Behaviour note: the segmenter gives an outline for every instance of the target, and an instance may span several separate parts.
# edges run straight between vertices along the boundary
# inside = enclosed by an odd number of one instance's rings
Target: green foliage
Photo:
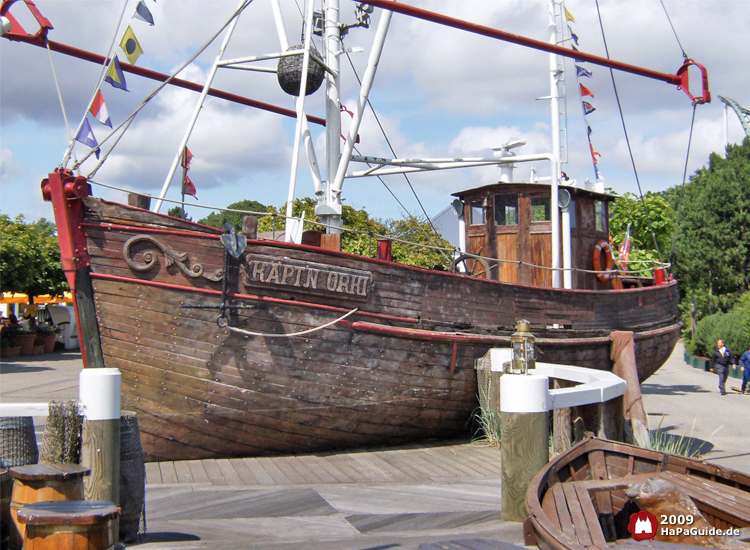
[[[0,215],[0,291],[7,292],[23,293],[32,297],[45,294],[62,295],[69,288],[61,267],[60,252],[54,224],[43,218],[33,223],[26,223],[22,214],[12,220],[6,215]]]
[[[187,220],[188,221],[192,221],[192,218],[185,213],[183,211],[181,206],[174,206],[168,210],[167,215],[178,218]]]
[[[697,318],[719,311],[729,311],[737,302],[740,296],[750,288],[750,141],[747,137],[742,145],[728,146],[726,158],[712,153],[707,167],[699,169],[686,185],[680,207],[680,217],[673,263],[675,276],[679,282],[683,311],[692,300],[696,305]]]
[[[404,240],[425,245],[451,248],[450,244],[437,234],[425,219],[411,218],[410,219],[394,220],[387,222],[387,235]],[[451,261],[450,256],[443,252],[419,246],[415,246],[394,242],[392,250],[392,261],[409,265],[424,267],[429,269],[444,270],[449,269]]]
[[[710,356],[715,348],[717,340],[721,339],[725,341],[726,345],[738,355],[747,350],[750,345],[750,292],[747,292],[738,302],[736,306],[728,313],[719,312],[705,317],[698,322],[695,336],[689,347],[689,351],[699,356]]]
[[[667,261],[675,226],[675,213],[665,196],[661,194],[646,193],[643,198],[643,202],[638,196],[627,193],[614,201],[610,206],[610,214],[609,229],[617,250],[625,238],[628,224],[631,224],[631,250],[627,267],[630,272],[650,268],[654,265],[643,260],[660,260],[659,253],[656,249],[650,227],[653,228],[663,259]]]
[[[220,229],[225,223],[229,223],[234,227],[236,231],[240,231],[242,227],[242,219],[245,215],[249,215],[246,212],[266,212],[266,206],[254,200],[244,200],[228,205],[227,209],[240,210],[244,212],[235,212],[221,211],[217,213],[213,212],[206,217],[198,220],[198,223]]]
[[[375,257],[377,253],[377,241],[382,237],[406,240],[416,243],[451,248],[449,243],[433,230],[425,219],[394,220],[382,221],[370,217],[366,210],[345,205],[342,209],[342,219],[345,228],[359,232],[346,231],[342,232],[342,251],[368,257]],[[441,270],[447,270],[450,265],[450,258],[441,252],[417,246],[394,242],[392,246],[392,255],[393,261],[409,265]],[[278,215],[259,216],[258,233],[275,231],[277,236],[285,231],[286,225],[284,216],[286,212],[286,204],[279,208],[272,206],[264,206],[254,201],[241,201],[228,206],[231,209],[261,212]],[[310,222],[321,222],[315,213],[316,199],[308,198],[295,199],[292,210],[293,216],[298,217],[305,213],[305,230],[323,231],[324,227]],[[225,223],[231,223],[237,231],[241,230],[243,213],[222,212],[211,214],[198,222],[207,225],[219,228]]]

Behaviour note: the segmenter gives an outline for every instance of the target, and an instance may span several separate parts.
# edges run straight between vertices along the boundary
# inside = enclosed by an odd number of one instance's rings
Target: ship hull
[[[219,322],[225,255],[219,230],[87,197],[83,210],[93,295],[104,363],[123,372],[123,407],[137,412],[146,460],[175,460],[296,453],[371,446],[423,439],[453,437],[467,431],[478,403],[475,361],[493,347],[508,346],[517,319],[529,320],[538,339],[537,348],[543,361],[611,370],[609,333],[615,330],[633,330],[639,374],[643,381],[665,362],[673,350],[680,329],[676,284],[620,291],[573,291],[501,283],[411,267],[314,247],[267,241],[250,241],[239,259],[227,258],[226,317]]]

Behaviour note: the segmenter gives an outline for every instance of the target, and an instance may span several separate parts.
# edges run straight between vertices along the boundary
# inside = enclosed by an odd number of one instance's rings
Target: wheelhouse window
[[[595,227],[596,231],[603,232],[607,231],[605,212],[605,205],[604,201],[594,201],[595,215]]]
[[[551,221],[550,200],[549,195],[544,197],[531,197],[531,221],[536,222]]]
[[[478,200],[476,201],[471,201],[470,206],[470,225],[485,225],[484,210],[484,201]]]
[[[518,210],[518,195],[515,194],[511,195],[495,195],[495,222],[497,226],[507,226],[518,225],[519,221]]]

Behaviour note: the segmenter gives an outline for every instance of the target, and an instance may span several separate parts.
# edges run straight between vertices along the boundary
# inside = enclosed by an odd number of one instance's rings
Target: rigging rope
[[[664,11],[679,47],[681,49],[684,60],[689,60],[688,56],[683,48],[676,31],[669,15],[664,4],[663,0],[660,0],[660,2]]]
[[[53,75],[59,99],[69,141],[72,142],[72,137],[70,131],[70,127],[63,99],[62,94],[57,75],[52,55],[51,49],[49,45],[49,41],[45,37],[45,44],[48,52]],[[74,161],[76,160],[75,153],[73,150]]]
[[[111,58],[119,29],[121,26],[128,0],[124,0],[121,12],[119,16],[113,37],[102,65],[95,89],[91,96],[86,110],[76,131],[76,138],[81,130],[86,119],[88,109],[101,85],[107,65],[107,59]],[[68,148],[60,165],[60,169],[66,167],[75,144],[75,139],[71,139]],[[75,171],[80,163],[76,162],[76,164],[73,168]],[[99,149],[97,148],[89,152],[87,159],[91,153]]]
[[[403,174],[405,179],[418,203],[428,222],[435,234],[440,235],[426,211],[411,182],[407,175]],[[397,158],[395,151],[375,110],[368,96],[367,101],[384,138],[394,158]],[[377,176],[381,182],[404,210],[408,216],[416,221],[415,217],[411,214],[385,183],[381,176]],[[344,49],[346,55],[356,79],[361,86],[361,80],[357,72],[349,53]],[[431,235],[418,224],[424,233],[433,244],[437,245]],[[447,255],[443,254],[448,261],[450,260]]]
[[[101,167],[132,122],[141,109],[147,104],[183,70],[189,65],[223,32],[225,28],[249,6],[253,0],[248,0],[240,6],[219,30],[192,56],[184,63],[163,82],[155,88],[153,92],[143,100],[135,110],[106,137],[102,141],[99,145],[99,148],[108,140],[121,128],[125,127],[108,151],[102,155],[102,157],[91,173],[86,177],[92,178]],[[75,169],[88,159],[96,150],[92,150],[72,168]]]
[[[227,325],[225,328],[229,329],[230,331],[240,333],[251,336],[256,336],[268,338],[283,338],[294,337],[312,333],[321,330],[338,323],[358,311],[359,307],[354,309],[334,320],[323,325],[294,333],[285,334],[271,333],[259,333],[250,331]]]
[[[685,186],[686,186],[688,165],[693,132],[694,126],[697,103],[693,102],[693,110],[689,134],[687,153],[685,162],[685,166],[683,174],[683,179],[680,196],[678,203],[676,218],[675,227],[670,255],[670,262],[674,265],[675,257],[675,251],[679,226],[680,221],[681,205],[684,198]]]
[[[663,258],[660,249],[650,216],[648,208],[644,198],[631,146],[617,87],[613,69],[609,69],[620,116],[627,146],[641,200],[655,247],[659,256],[659,260],[663,262]],[[603,39],[606,57],[610,59],[607,42],[603,26],[599,4],[599,0],[595,0],[600,27]]]

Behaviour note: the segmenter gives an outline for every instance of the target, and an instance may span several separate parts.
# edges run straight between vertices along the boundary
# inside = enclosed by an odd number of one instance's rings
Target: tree
[[[451,248],[449,243],[442,239],[425,220],[418,219],[381,221],[370,217],[366,210],[345,205],[342,209],[342,220],[345,228],[353,231],[343,231],[341,241],[342,251],[369,257],[375,257],[377,253],[377,240],[383,238],[394,238],[432,246]],[[247,200],[228,205],[229,209],[246,211],[241,213],[231,212],[213,213],[198,222],[219,228],[225,223],[231,223],[237,231],[241,230],[243,216],[248,215],[247,211],[264,212],[268,215],[258,216],[258,233],[275,231],[278,236],[286,230],[286,220],[283,214],[286,210],[286,204],[278,208],[271,206],[264,206],[254,201]],[[422,247],[403,244],[398,242],[393,245],[393,260],[400,263],[435,269],[447,269],[450,265],[450,258],[442,252]],[[309,197],[294,200],[292,211],[293,217],[299,217],[305,212],[305,230],[324,231],[323,227],[316,224],[320,222],[314,211],[318,201]]]
[[[726,158],[712,153],[707,167],[699,169],[685,186],[680,202],[674,206],[679,210],[679,217],[674,262],[674,273],[679,282],[683,305],[695,302],[698,319],[718,311],[728,312],[738,301],[739,297],[750,288],[750,138],[746,138],[742,145],[730,145],[727,150]]]
[[[44,294],[61,295],[69,289],[61,264],[59,245],[54,224],[43,218],[33,223],[26,223],[22,214],[12,220],[6,215],[0,215],[0,291],[28,294],[30,301],[35,297]]]
[[[653,267],[652,261],[659,261],[661,252],[661,259],[668,262],[675,225],[675,214],[666,197],[662,194],[648,192],[643,197],[642,201],[640,197],[628,193],[616,199],[610,206],[610,214],[609,229],[616,249],[624,242],[628,225],[631,224],[631,250],[627,267],[628,271],[636,271]],[[651,229],[653,229],[659,248],[655,246]]]
[[[188,221],[192,221],[192,218],[185,213],[184,212],[181,206],[174,206],[168,210],[167,215],[178,218],[187,220]]]
[[[247,212],[267,212],[267,207],[257,201],[251,200],[244,200],[230,204],[227,208],[233,210],[240,210],[240,212],[221,211],[217,213],[213,212],[206,217],[198,220],[198,223],[220,229],[225,223],[229,223],[234,227],[236,231],[241,231],[242,225],[242,218],[246,215],[251,215]]]
[[[412,217],[408,219],[390,220],[387,225],[388,229],[387,234],[396,238],[414,243],[435,247],[452,248],[450,244],[439,235],[425,219]],[[393,260],[400,263],[440,270],[447,270],[451,263],[451,258],[448,253],[423,246],[416,246],[399,243],[393,243]]]

